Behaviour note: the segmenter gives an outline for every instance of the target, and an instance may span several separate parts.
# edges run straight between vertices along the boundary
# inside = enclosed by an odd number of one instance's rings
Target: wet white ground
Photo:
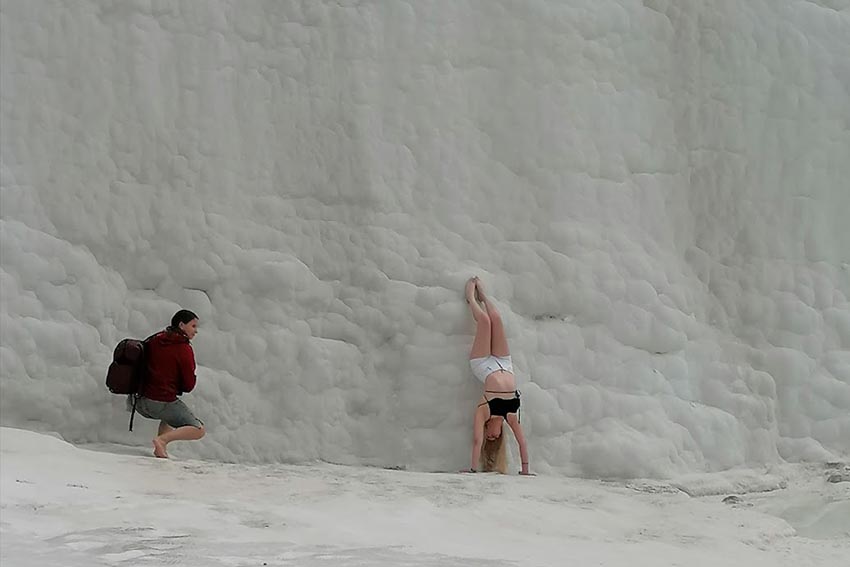
[[[681,478],[671,482],[647,481],[613,482],[542,476],[534,477],[421,473],[322,464],[249,466],[180,459],[155,460],[137,448],[108,446],[77,448],[54,437],[5,427],[0,438],[2,476],[0,540],[0,562],[5,567],[51,567],[177,565],[190,567],[239,566],[552,566],[556,565],[655,566],[845,566],[850,550],[850,475],[843,465],[799,465]],[[725,496],[738,495],[737,503],[723,503]],[[828,482],[834,474],[845,482]]]

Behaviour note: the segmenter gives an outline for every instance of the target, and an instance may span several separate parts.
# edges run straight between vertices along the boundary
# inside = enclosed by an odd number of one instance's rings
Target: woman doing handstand
[[[520,475],[530,475],[528,452],[523,430],[519,420],[520,397],[516,385],[511,358],[502,320],[498,311],[485,294],[480,279],[475,277],[467,282],[465,291],[466,299],[476,323],[476,332],[470,355],[470,364],[473,374],[484,383],[484,392],[474,413],[473,437],[470,472],[475,472],[480,462],[484,471],[507,472],[506,445],[503,441],[503,425],[506,420],[518,443],[522,465]]]

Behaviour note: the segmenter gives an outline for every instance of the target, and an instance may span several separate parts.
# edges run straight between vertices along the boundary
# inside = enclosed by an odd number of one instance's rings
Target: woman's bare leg
[[[476,334],[469,357],[470,359],[486,357],[490,355],[491,340],[491,323],[490,318],[485,310],[479,304],[476,298],[476,283],[479,278],[472,278],[467,282],[465,291],[466,299],[476,323]]]
[[[483,286],[480,280],[476,280],[476,290],[478,295],[481,299],[485,306],[487,315],[490,321],[491,337],[490,353],[495,356],[505,357],[510,355],[509,347],[500,313],[496,307],[489,299],[485,293]]]
[[[159,458],[168,458],[166,447],[166,443],[161,440],[162,436],[174,430],[173,428],[164,421],[160,421],[158,429],[157,436],[153,439],[154,455]]]
[[[189,425],[176,428],[171,428],[166,432],[159,435],[153,439],[154,455],[159,458],[168,458],[166,447],[170,442],[180,440],[197,440],[205,436],[205,429],[202,427],[197,427]]]

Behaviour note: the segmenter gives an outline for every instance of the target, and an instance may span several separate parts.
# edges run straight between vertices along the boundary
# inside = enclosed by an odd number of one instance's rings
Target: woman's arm
[[[473,431],[473,441],[470,462],[470,472],[475,471],[479,465],[480,457],[480,453],[483,445],[484,437],[484,425],[486,420],[488,409],[486,405],[479,405],[476,409],[474,416]]]
[[[181,394],[191,392],[194,388],[196,384],[196,364],[192,347],[188,343],[183,345],[178,355],[179,389]]]
[[[521,470],[520,474],[525,475],[529,475],[529,459],[526,441],[522,427],[516,414],[508,414],[507,418],[508,424],[513,432],[519,446],[521,461]]]

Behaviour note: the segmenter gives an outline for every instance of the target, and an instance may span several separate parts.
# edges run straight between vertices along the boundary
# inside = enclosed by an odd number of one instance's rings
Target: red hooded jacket
[[[192,391],[196,384],[195,365],[194,353],[188,337],[177,331],[167,329],[151,337],[146,347],[147,368],[148,372],[142,388],[142,396],[152,400],[166,402],[173,402],[183,393]]]

